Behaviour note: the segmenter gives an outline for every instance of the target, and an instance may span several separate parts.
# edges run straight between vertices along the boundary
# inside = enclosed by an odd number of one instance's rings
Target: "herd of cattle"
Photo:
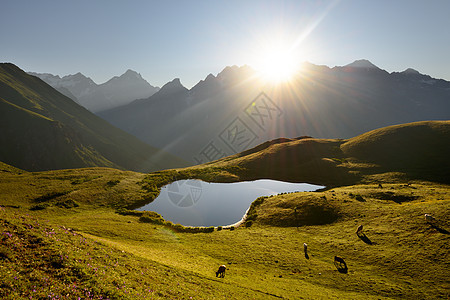
[[[339,271],[347,271],[347,266],[344,259],[343,258],[338,256],[334,256],[334,264]],[[224,265],[220,265],[217,272],[216,273],[216,277],[223,278],[224,278],[227,267]],[[432,224],[434,223],[436,219],[430,214],[425,214],[425,219],[427,223]],[[303,245],[305,257],[309,259],[308,252],[308,246],[305,242]],[[359,236],[362,234],[363,229],[363,225],[359,225],[355,233]]]

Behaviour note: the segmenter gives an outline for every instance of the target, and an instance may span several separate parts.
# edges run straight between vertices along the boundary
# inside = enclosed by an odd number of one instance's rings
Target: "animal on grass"
[[[425,220],[429,223],[434,221],[436,219],[430,214],[425,214]]]
[[[309,259],[309,256],[307,250],[308,252],[308,245],[305,243],[303,244],[304,248],[304,254],[306,259]]]
[[[216,273],[216,277],[218,277],[223,278],[225,275],[226,267],[225,265],[221,265],[220,267],[219,265],[218,271]]]
[[[361,233],[363,229],[363,225],[359,225],[356,231],[356,235],[357,234]]]

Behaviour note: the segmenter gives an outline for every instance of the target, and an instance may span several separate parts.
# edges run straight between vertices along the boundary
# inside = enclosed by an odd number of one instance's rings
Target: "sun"
[[[274,83],[279,83],[289,81],[298,70],[298,60],[288,48],[282,47],[273,47],[270,49],[265,51],[260,57],[259,61],[254,66],[264,80]]]

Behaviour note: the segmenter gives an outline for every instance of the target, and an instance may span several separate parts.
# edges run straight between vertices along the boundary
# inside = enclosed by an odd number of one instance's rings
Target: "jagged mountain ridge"
[[[56,169],[101,166],[140,171],[153,171],[186,165],[183,161],[172,155],[143,143],[133,136],[113,126],[57,91],[40,79],[26,73],[15,65],[3,62],[0,66],[0,134],[0,160],[6,163],[25,170],[36,171]]]
[[[98,113],[101,117],[150,144],[161,147],[194,163],[205,162],[242,151],[265,141],[281,137],[313,136],[319,138],[349,138],[377,128],[403,123],[428,120],[445,120],[450,118],[450,82],[410,71],[389,73],[366,60],[359,60],[346,66],[330,68],[309,63],[304,63],[299,73],[288,83],[276,86],[262,81],[254,70],[247,66],[239,67],[235,66],[227,67],[216,76],[210,74],[192,88],[171,96],[163,96],[161,91],[146,99],[142,99],[120,107]],[[233,129],[235,134],[245,131],[240,140],[233,136]]]
[[[160,89],[151,85],[138,73],[130,69],[120,76],[115,76],[106,82],[101,84],[97,84],[90,78],[80,73],[69,75],[62,77],[46,73],[39,73],[29,72],[30,75],[37,76],[56,89],[76,102],[93,112],[109,109],[119,106],[128,104],[134,100],[149,97]]]

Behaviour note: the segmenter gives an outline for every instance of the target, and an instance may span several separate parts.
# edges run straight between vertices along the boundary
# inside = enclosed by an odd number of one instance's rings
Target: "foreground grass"
[[[238,288],[232,290],[212,281],[206,281],[195,274],[140,257],[103,244],[63,226],[59,226],[28,215],[15,214],[8,209],[2,208],[0,212],[2,231],[0,250],[0,271],[2,278],[0,293],[1,299],[144,299],[156,299],[205,297],[226,298],[226,294],[236,298],[240,295],[248,295],[247,291]]]
[[[2,229],[0,256],[1,297],[8,299],[28,298],[137,299],[154,298],[243,299],[283,298],[296,299],[369,299],[392,298],[445,299],[450,296],[449,233],[449,186],[423,182],[382,184],[360,184],[312,193],[295,193],[266,198],[253,208],[252,227],[195,234],[176,232],[164,225],[140,222],[138,216],[117,214],[116,209],[142,200],[149,196],[149,184],[168,180],[170,172],[153,182],[142,174],[95,168],[37,173],[15,173],[11,171],[1,173],[0,190],[2,195],[0,216]],[[335,255],[343,257],[349,268],[347,274],[339,273],[332,262]],[[313,213],[318,206],[335,213],[335,217],[324,222]],[[214,274],[219,264],[226,264],[229,268],[224,279],[217,279]],[[432,213],[439,222],[432,225],[425,223],[424,213]],[[364,224],[365,239],[358,238],[354,232],[359,224]],[[303,247],[304,242],[308,243],[309,259],[304,258]]]

